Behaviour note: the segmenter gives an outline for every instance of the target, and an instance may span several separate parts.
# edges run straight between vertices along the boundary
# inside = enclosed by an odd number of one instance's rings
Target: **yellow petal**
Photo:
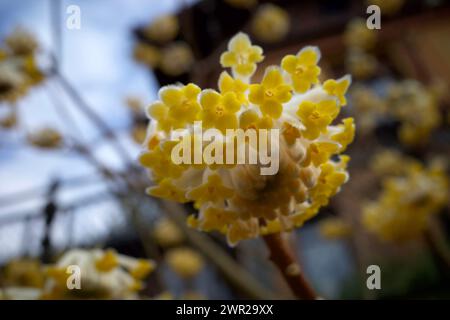
[[[159,92],[161,99],[166,105],[170,107],[175,106],[181,104],[183,98],[183,94],[180,89],[181,88],[179,88],[171,86],[167,87],[163,87]]]
[[[295,73],[297,64],[297,57],[293,55],[286,55],[282,60],[281,65],[284,70],[290,74]]]
[[[266,73],[262,81],[262,85],[267,88],[274,88],[282,84],[283,83],[283,79],[280,70],[275,68],[270,68],[272,69],[267,69]]]
[[[239,74],[243,76],[248,76],[252,75],[255,71],[256,69],[256,65],[253,63],[245,63],[241,64],[238,64],[235,69],[235,71]]]
[[[291,87],[288,85],[280,85],[282,86],[278,86],[276,90],[275,99],[279,102],[284,103],[288,102],[291,98]]]
[[[222,66],[223,67],[231,67],[237,64],[238,60],[235,52],[225,52],[221,55],[220,59],[220,63]]]
[[[264,114],[276,119],[277,119],[281,116],[283,107],[281,103],[271,100],[267,101],[265,101],[261,106],[261,110],[263,113]]]
[[[200,102],[203,108],[207,110],[213,108],[220,103],[221,96],[219,93],[214,90],[213,90],[208,89],[203,91],[200,98]]]
[[[299,52],[298,55],[299,63],[303,65],[313,65],[317,63],[318,61],[318,55],[316,51],[318,49],[315,49],[311,47],[307,47]]]
[[[245,34],[241,32],[240,32],[231,39],[228,46],[229,50],[235,52],[241,52],[246,50],[250,48],[251,46],[251,42],[249,37]]]
[[[264,89],[261,85],[257,84],[252,84],[251,86],[250,84],[249,101],[255,104],[262,104],[264,101]]]
[[[233,92],[227,92],[223,97],[222,101],[225,108],[229,111],[234,113],[235,112],[239,111],[241,106],[238,100],[237,99],[236,94]]]
[[[256,111],[252,110],[246,110],[241,114],[239,118],[240,126],[242,128],[248,128],[249,126],[254,124],[259,118],[258,114]]]
[[[233,89],[234,82],[232,77],[225,71],[223,71],[220,76],[219,79],[218,84],[219,88],[222,93],[230,91]]]
[[[191,100],[192,98],[192,100],[196,99],[201,90],[198,86],[192,83],[190,83],[184,87],[184,93],[186,97],[187,98]]]
[[[161,102],[159,101],[152,104],[148,107],[148,115],[152,118],[156,120],[160,120],[164,119],[167,115],[168,111],[168,107],[164,104]]]

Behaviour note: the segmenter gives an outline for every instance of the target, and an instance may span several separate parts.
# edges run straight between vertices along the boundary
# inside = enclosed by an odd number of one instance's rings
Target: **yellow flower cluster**
[[[149,105],[148,114],[151,119],[140,163],[148,169],[155,186],[148,188],[149,195],[181,202],[193,202],[199,213],[189,217],[188,224],[203,231],[218,231],[226,234],[230,244],[234,244],[241,240],[275,232],[288,231],[300,226],[318,212],[349,178],[345,167],[349,158],[341,154],[353,139],[355,130],[352,118],[343,119],[342,124],[332,125],[346,101],[345,95],[351,81],[349,75],[337,80],[331,79],[321,84],[318,79],[320,69],[317,65],[321,55],[317,47],[306,47],[296,55],[286,56],[279,66],[267,67],[261,83],[252,83],[250,77],[256,70],[256,64],[264,59],[261,47],[252,45],[247,35],[240,33],[231,39],[227,51],[221,57],[222,66],[231,68],[233,76],[224,70],[219,79],[219,91],[208,89],[202,90],[195,84],[168,86],[159,89],[159,100]],[[260,174],[261,164],[215,164],[197,163],[176,165],[171,158],[171,151],[178,142],[170,139],[171,134],[175,131],[189,137],[193,144],[204,143],[194,130],[194,121],[202,121],[203,127],[216,129],[223,134],[225,129],[275,129],[279,131],[279,169],[277,173],[269,176]],[[230,141],[223,135],[224,148]]]
[[[397,176],[385,178],[383,181],[383,189],[377,201],[367,204],[363,210],[363,217],[362,221],[366,228],[377,235],[382,239],[388,241],[405,241],[419,236],[428,226],[429,217],[438,213],[447,202],[449,189],[449,182],[442,167],[436,165],[426,168],[418,162],[408,166],[404,174]]]
[[[419,165],[418,160],[406,156],[402,154],[398,151],[393,149],[383,149],[385,150],[378,151],[372,159],[370,165],[371,170],[377,175],[381,177],[386,176],[395,176],[402,175],[408,172],[409,168]]]
[[[18,28],[4,40],[4,47],[0,48],[0,102],[4,102],[13,104],[27,93],[30,88],[40,83],[44,77],[43,73],[39,70],[36,64],[36,53],[38,45],[34,37],[24,29]]]
[[[427,142],[433,130],[439,126],[441,122],[438,99],[432,91],[425,87],[420,83],[414,80],[405,80],[401,82],[393,84],[389,90],[386,102],[389,112],[401,122],[400,130],[398,134],[401,142],[406,145],[411,146],[416,146],[421,145]]]
[[[44,299],[86,299],[90,298],[103,299],[114,299],[137,298],[136,292],[142,289],[142,281],[148,274],[154,270],[155,265],[152,261],[134,258],[119,254],[112,250],[105,251],[98,249],[89,250],[75,249],[65,253],[58,261],[55,265],[49,266],[47,270],[48,278],[42,297]],[[81,272],[80,283],[81,289],[77,290],[69,290],[67,286],[68,277],[74,272],[73,270],[68,272],[67,268],[73,265],[79,266]]]
[[[272,43],[280,41],[284,39],[289,32],[290,24],[290,18],[288,13],[282,8],[272,4],[264,4],[259,6],[255,13],[254,17],[252,18],[251,25],[252,34],[260,41],[268,43]]]

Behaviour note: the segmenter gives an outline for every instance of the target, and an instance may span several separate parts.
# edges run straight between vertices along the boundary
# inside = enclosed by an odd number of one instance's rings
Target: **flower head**
[[[253,84],[250,86],[249,101],[259,106],[262,113],[275,119],[279,118],[281,116],[283,108],[282,104],[288,102],[291,98],[292,95],[290,86],[284,82],[280,69],[276,68],[267,69],[261,84]]]
[[[256,63],[260,62],[264,59],[262,47],[252,45],[249,38],[245,33],[239,33],[231,39],[228,45],[228,51],[223,53],[220,58],[220,62],[223,67],[228,67],[232,68],[233,74],[237,76],[246,77],[250,77],[256,70]]]
[[[327,126],[332,122],[339,112],[339,108],[335,100],[325,100],[318,103],[314,103],[310,101],[305,101],[300,104],[298,109],[297,114],[301,120],[306,129],[302,131],[304,136],[309,139],[316,139],[321,132],[325,132],[327,130]]]
[[[151,120],[140,161],[146,167],[155,183],[149,190],[150,195],[180,202],[193,202],[198,212],[189,216],[188,223],[191,227],[206,231],[217,231],[226,235],[229,243],[234,244],[240,240],[276,232],[289,231],[309,220],[337,193],[348,178],[346,167],[349,158],[342,154],[354,135],[353,118],[344,119],[342,124],[332,125],[339,113],[351,78],[345,77],[339,80],[329,80],[323,84],[313,77],[299,78],[307,83],[300,90],[293,88],[295,73],[293,67],[300,66],[315,76],[318,71],[316,64],[320,55],[319,50],[308,47],[292,58],[283,59],[285,69],[274,66],[267,68],[261,82],[251,83],[250,75],[256,70],[256,62],[262,61],[262,49],[252,46],[248,37],[241,33],[230,40],[229,49],[221,58],[222,66],[233,67],[233,77],[225,72],[221,74],[219,82],[220,92],[206,88],[198,94],[196,89],[189,102],[201,108],[184,109],[176,117],[171,110],[180,104],[185,94],[176,91],[183,87],[168,86],[160,89],[160,100],[151,105],[148,111]],[[177,132],[187,141],[188,151],[185,158],[192,162],[176,164],[169,155],[179,141],[170,140],[171,134]],[[270,151],[278,165],[277,170],[266,175],[261,173],[266,164],[259,146],[265,143],[275,148]],[[216,156],[230,157],[232,164],[203,161],[195,162],[194,153],[197,147]],[[196,131],[196,125],[192,120],[201,121],[202,126],[217,131],[213,143],[207,144]],[[262,129],[277,132],[273,139],[263,135]],[[241,135],[227,136],[227,130],[239,128]],[[241,155],[248,159],[256,155],[256,161],[238,161]],[[165,97],[168,93],[174,97]]]
[[[153,119],[158,121],[160,128],[168,131],[173,128],[175,129],[184,127],[187,124],[193,123],[198,118],[201,108],[197,98],[200,92],[200,88],[193,84],[189,84],[185,86],[168,86],[159,92],[160,100],[150,105],[148,109],[148,113]]]
[[[351,78],[348,76],[343,77],[343,78],[336,80],[331,79],[324,82],[323,87],[325,91],[329,94],[334,96],[337,97],[339,101],[341,106],[345,106],[347,103],[347,99],[346,101],[345,95],[349,87],[351,82]]]
[[[315,47],[305,47],[295,55],[289,55],[283,58],[281,65],[284,70],[290,75],[292,82],[293,87],[296,92],[302,93],[310,89],[311,85],[318,83],[318,77],[321,71],[317,64],[320,58],[320,54],[319,50]]]
[[[200,98],[200,102],[202,107],[202,114],[203,124],[205,128],[216,128],[220,130],[224,133],[226,129],[236,129],[238,126],[238,119],[236,114],[240,109],[241,105],[234,92],[228,92],[222,95],[213,90],[204,90]]]

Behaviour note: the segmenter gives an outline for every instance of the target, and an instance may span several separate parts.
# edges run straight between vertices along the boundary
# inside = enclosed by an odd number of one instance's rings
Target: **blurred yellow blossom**
[[[50,265],[47,270],[48,277],[42,297],[42,299],[129,299],[138,297],[136,292],[143,288],[142,279],[152,272],[155,267],[154,262],[148,260],[138,259],[119,254],[112,250],[105,251],[98,249],[86,250],[78,249],[74,249],[65,253],[54,265]],[[72,271],[67,272],[67,268],[74,265],[78,266],[82,273],[80,289],[74,290],[68,289],[66,282]]]
[[[173,40],[177,35],[179,31],[179,25],[177,17],[173,15],[167,15],[158,17],[147,26],[143,30],[144,35],[150,39],[159,42],[167,42]]]
[[[180,247],[171,249],[167,252],[165,256],[165,260],[171,269],[178,275],[183,278],[191,278],[197,275],[202,269],[204,265],[203,258],[195,251],[187,247]]]
[[[251,27],[252,33],[258,40],[269,43],[277,42],[283,40],[287,35],[289,31],[290,25],[290,18],[288,13],[282,8],[278,6],[269,3],[269,4],[260,5],[257,9],[251,22]]]
[[[383,240],[390,241],[406,241],[418,237],[427,229],[430,216],[438,214],[448,201],[449,191],[449,182],[444,170],[437,166],[431,166],[427,168],[418,162],[413,165],[407,166],[404,174],[390,177],[386,177],[383,181],[383,187],[378,200],[368,203],[363,210],[363,217],[362,221],[366,228],[375,234]]]
[[[427,142],[434,129],[440,125],[441,119],[437,97],[427,88],[420,83],[414,80],[404,80],[404,81],[392,84],[389,89],[386,101],[388,113],[401,121],[401,126],[398,133],[400,141],[407,146],[420,146]]]
[[[5,42],[6,48],[0,48],[0,102],[5,102],[14,105],[17,100],[27,94],[30,88],[39,84],[44,80],[45,76],[36,63],[36,53],[38,45],[36,40],[32,34],[21,28],[16,28],[11,35],[6,37]]]
[[[46,149],[55,149],[61,147],[63,143],[63,138],[59,131],[55,129],[49,127],[45,127],[32,132],[32,133],[28,134],[27,138],[29,143],[34,146],[39,148]]]
[[[373,172],[379,176],[392,176],[401,175],[407,173],[410,167],[419,165],[418,161],[413,158],[406,156],[402,154],[398,151],[393,149],[384,149],[375,153],[375,154],[370,163],[370,167],[373,171]]]
[[[24,287],[43,288],[45,279],[45,275],[44,268],[38,260],[27,258],[22,259],[15,259],[8,262],[3,268],[1,276],[2,280],[3,287]]]
[[[8,49],[15,55],[28,55],[33,54],[38,47],[38,44],[34,35],[27,30],[21,27],[18,27],[9,35],[5,38],[5,43]]]
[[[194,56],[192,51],[189,45],[184,42],[178,41],[171,44],[162,50],[161,57],[159,68],[160,68],[162,72],[170,76],[178,76],[185,73],[189,72],[194,62]]]
[[[152,45],[140,42],[138,42],[134,47],[133,55],[134,59],[138,62],[146,65],[151,68],[155,68],[159,66],[161,59],[162,54],[161,53],[160,49]]]
[[[156,223],[153,231],[153,235],[157,243],[161,246],[166,247],[170,247],[181,244],[184,240],[184,236],[180,229],[170,220],[167,218],[160,218]]]

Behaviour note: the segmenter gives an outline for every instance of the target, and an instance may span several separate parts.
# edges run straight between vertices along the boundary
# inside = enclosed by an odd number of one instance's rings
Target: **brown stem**
[[[275,264],[282,274],[287,283],[293,292],[298,298],[303,299],[314,300],[318,298],[318,297],[303,275],[292,251],[280,233],[274,233],[276,234],[265,235],[263,238],[270,252],[270,259]]]
[[[236,288],[246,295],[246,298],[262,300],[275,299],[274,295],[258,282],[253,275],[244,268],[231,257],[217,244],[204,234],[193,229],[187,226],[186,221],[186,217],[181,205],[171,201],[163,200],[159,203],[169,217],[185,234],[189,242],[207,258],[211,260],[226,279]]]

